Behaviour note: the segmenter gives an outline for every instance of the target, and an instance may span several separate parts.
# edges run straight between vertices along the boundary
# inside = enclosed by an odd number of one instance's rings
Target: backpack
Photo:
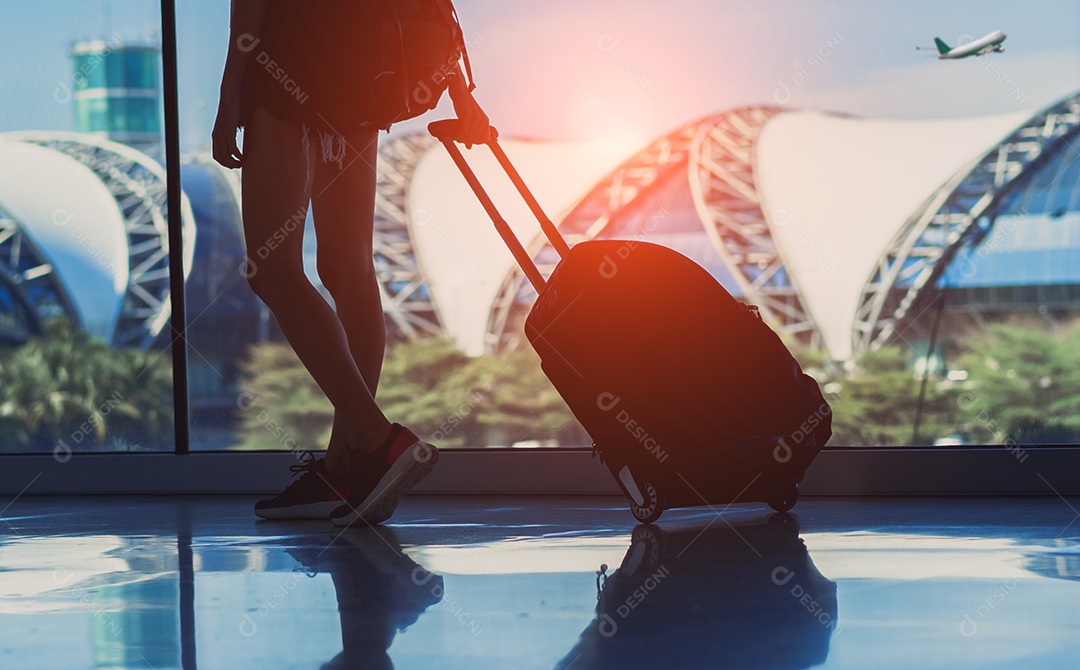
[[[385,130],[392,124],[416,117],[434,108],[449,85],[448,74],[463,59],[470,92],[474,87],[462,30],[450,0],[379,0],[378,70],[371,84],[371,109],[368,121]]]

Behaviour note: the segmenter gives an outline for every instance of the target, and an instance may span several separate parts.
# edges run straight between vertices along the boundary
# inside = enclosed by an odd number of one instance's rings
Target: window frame
[[[191,452],[188,378],[187,321],[182,254],[169,254],[175,440],[173,453],[1,454],[0,495],[44,494],[161,493],[192,494],[263,494],[279,490],[289,481],[288,466],[297,463],[297,454],[289,452]],[[802,495],[1080,495],[1080,446],[1071,445],[1017,447],[984,445],[956,447],[828,447],[812,464],[801,487]],[[415,490],[421,494],[612,494],[620,492],[611,474],[587,449],[463,449],[444,451],[440,467]],[[181,211],[176,11],[175,0],[160,0],[165,154],[169,212]],[[168,218],[170,248],[182,249],[182,232],[178,216]]]
[[[835,447],[824,449],[810,467],[799,489],[806,496],[987,496],[1014,495],[1059,496],[1080,495],[1080,448],[1048,446],[1017,451],[1004,447]],[[289,466],[299,463],[297,452],[226,452],[186,453],[113,453],[4,455],[0,479],[0,495],[45,494],[227,494],[258,495],[278,492],[291,481]],[[620,494],[614,478],[589,449],[450,449],[442,451],[439,467],[413,491],[420,494],[507,495],[573,495]],[[727,505],[713,504],[714,509],[721,510]]]

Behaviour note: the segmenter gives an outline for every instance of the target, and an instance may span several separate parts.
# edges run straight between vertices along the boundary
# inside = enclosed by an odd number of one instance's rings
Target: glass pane
[[[157,4],[133,1],[81,2],[55,0],[46,3],[6,2],[0,8],[0,40],[6,65],[0,72],[0,84],[6,102],[0,110],[0,295],[0,453],[53,453],[60,461],[83,451],[170,451],[174,449],[171,364],[168,338],[169,292],[165,169],[162,164],[160,61],[158,39],[160,20]],[[126,65],[135,60],[141,69]]]
[[[249,288],[243,270],[245,252],[240,215],[240,174],[219,166],[210,154],[210,134],[217,106],[218,90],[228,39],[229,1],[217,0],[209,2],[184,0],[177,4],[182,165],[181,170],[182,189],[192,204],[196,231],[192,274],[186,286],[189,322],[189,387],[191,399],[191,449],[200,450],[236,448],[239,444],[238,431],[242,414],[237,402],[241,392],[241,367],[252,344],[268,339],[274,328],[271,317]]]
[[[1027,6],[959,4],[947,10],[959,26],[976,14],[989,25],[1037,31],[1037,44],[1001,35],[935,34],[923,6],[875,6],[848,13],[837,3],[776,7],[674,3],[658,13],[654,3],[593,0],[568,13],[558,2],[492,7],[479,0],[457,1],[480,101],[501,131],[503,147],[572,244],[590,239],[656,243],[689,256],[738,300],[756,306],[833,406],[834,446],[1001,444],[1018,449],[1080,438],[1074,361],[1080,288],[1080,200],[1076,154],[1076,20],[1035,25],[1036,13],[1079,19],[1077,6],[1045,1],[1034,14]],[[390,343],[377,397],[387,414],[444,447],[589,446],[591,440],[549,381],[524,335],[524,321],[537,298],[443,150],[424,130],[426,122],[454,114],[445,99],[434,112],[381,135],[375,252]],[[180,2],[184,184],[198,215],[197,271],[192,284],[192,387],[199,393],[194,424],[197,448],[285,449],[319,447],[328,439],[332,409],[283,339],[271,316],[244,286],[237,175],[218,168],[207,155],[228,39],[228,2]],[[546,275],[558,260],[514,190],[483,151],[472,151],[470,161]],[[769,388],[751,391],[745,377],[705,380],[718,412],[741,401],[769,412]],[[266,42],[250,42],[254,62],[290,93],[311,89]],[[313,282],[315,244],[308,215],[305,262]],[[684,286],[670,286],[672,305],[687,294]],[[747,352],[716,353],[738,361]]]

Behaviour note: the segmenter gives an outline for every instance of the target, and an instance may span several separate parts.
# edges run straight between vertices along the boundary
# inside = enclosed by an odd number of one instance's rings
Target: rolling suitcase
[[[569,248],[495,139],[488,146],[534,214],[561,260],[546,281],[498,211],[455,143],[456,119],[431,123],[428,130],[445,146],[538,294],[525,323],[525,335],[541,357],[541,367],[593,440],[595,448],[629,500],[632,514],[641,522],[653,522],[667,508],[761,501],[782,512],[794,506],[803,473],[831,435],[831,412],[815,381],[804,373],[779,338],[759,317],[756,309],[737,302],[705,269],[670,248],[639,240],[589,240]]]

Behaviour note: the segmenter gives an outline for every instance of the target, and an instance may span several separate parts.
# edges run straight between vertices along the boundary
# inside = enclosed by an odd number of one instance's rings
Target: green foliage
[[[1012,439],[1022,444],[1045,442],[1074,442],[1080,439],[1080,325],[1074,324],[1053,332],[1015,324],[990,327],[985,334],[966,341],[950,368],[967,372],[967,379],[952,380],[933,373],[928,379],[921,413],[917,406],[923,377],[911,368],[911,349],[905,345],[886,347],[861,355],[852,371],[832,364],[821,350],[791,345],[802,366],[820,382],[833,409],[833,445],[895,446],[932,443],[957,434],[972,443],[997,443]],[[525,440],[553,440],[562,445],[587,446],[590,440],[541,370],[537,355],[529,348],[470,359],[444,339],[397,344],[388,354],[377,399],[387,415],[443,447],[506,445]],[[259,401],[244,413],[243,449],[321,448],[327,444],[333,409],[286,344],[263,344],[253,347],[245,388]]]
[[[77,330],[68,321],[56,320],[49,323],[44,337],[33,338],[20,347],[0,352],[0,451],[52,451],[61,440],[72,450],[159,449],[172,435],[172,376],[169,355],[132,349],[116,349]]]
[[[962,408],[963,429],[977,442],[1000,443],[1009,440],[1024,444],[1076,442],[1080,435],[1080,325],[1075,322],[1055,331],[1016,324],[1000,324],[989,327],[988,332],[969,341],[966,352],[956,363],[969,374],[965,395],[957,401]]]
[[[390,419],[405,425],[441,447],[505,445],[524,440],[557,440],[560,444],[587,445],[590,440],[540,369],[538,357],[530,349],[474,358],[462,353],[446,340],[429,339],[395,344],[387,354],[377,395],[379,405]],[[244,392],[241,397],[242,427],[240,449],[323,448],[328,442],[334,409],[286,343],[255,344],[244,368]]]
[[[287,343],[267,342],[251,345],[247,360],[240,366],[243,377],[240,385],[242,390],[236,401],[240,418],[239,443],[232,448],[253,450],[323,449],[328,444],[333,420],[333,407],[291,348]]]
[[[947,384],[932,376],[928,383],[917,437],[914,431],[921,380],[907,364],[907,347],[891,346],[863,354],[857,361],[857,371],[826,386],[831,392],[826,397],[833,409],[833,437],[829,444],[846,446],[861,445],[893,446],[932,443],[935,439],[955,432],[950,423],[951,392]]]
[[[913,433],[921,379],[908,364],[909,351],[905,346],[888,347],[861,355],[855,372],[829,378],[815,375],[831,393],[826,394],[834,412],[832,445],[882,445],[931,444],[939,438],[958,437],[971,444],[1033,444],[1076,443],[1080,438],[1080,321],[1053,328],[1019,321],[989,326],[986,331],[958,343],[959,353],[951,360],[950,369],[967,374],[953,380],[932,374],[928,380],[917,437]]]
[[[592,443],[541,369],[538,356],[529,348],[474,358],[467,358],[446,341],[428,340],[398,345],[392,350],[384,370],[378,401],[390,418],[405,424],[441,447],[507,445],[521,441],[555,441],[564,445],[583,446]]]

